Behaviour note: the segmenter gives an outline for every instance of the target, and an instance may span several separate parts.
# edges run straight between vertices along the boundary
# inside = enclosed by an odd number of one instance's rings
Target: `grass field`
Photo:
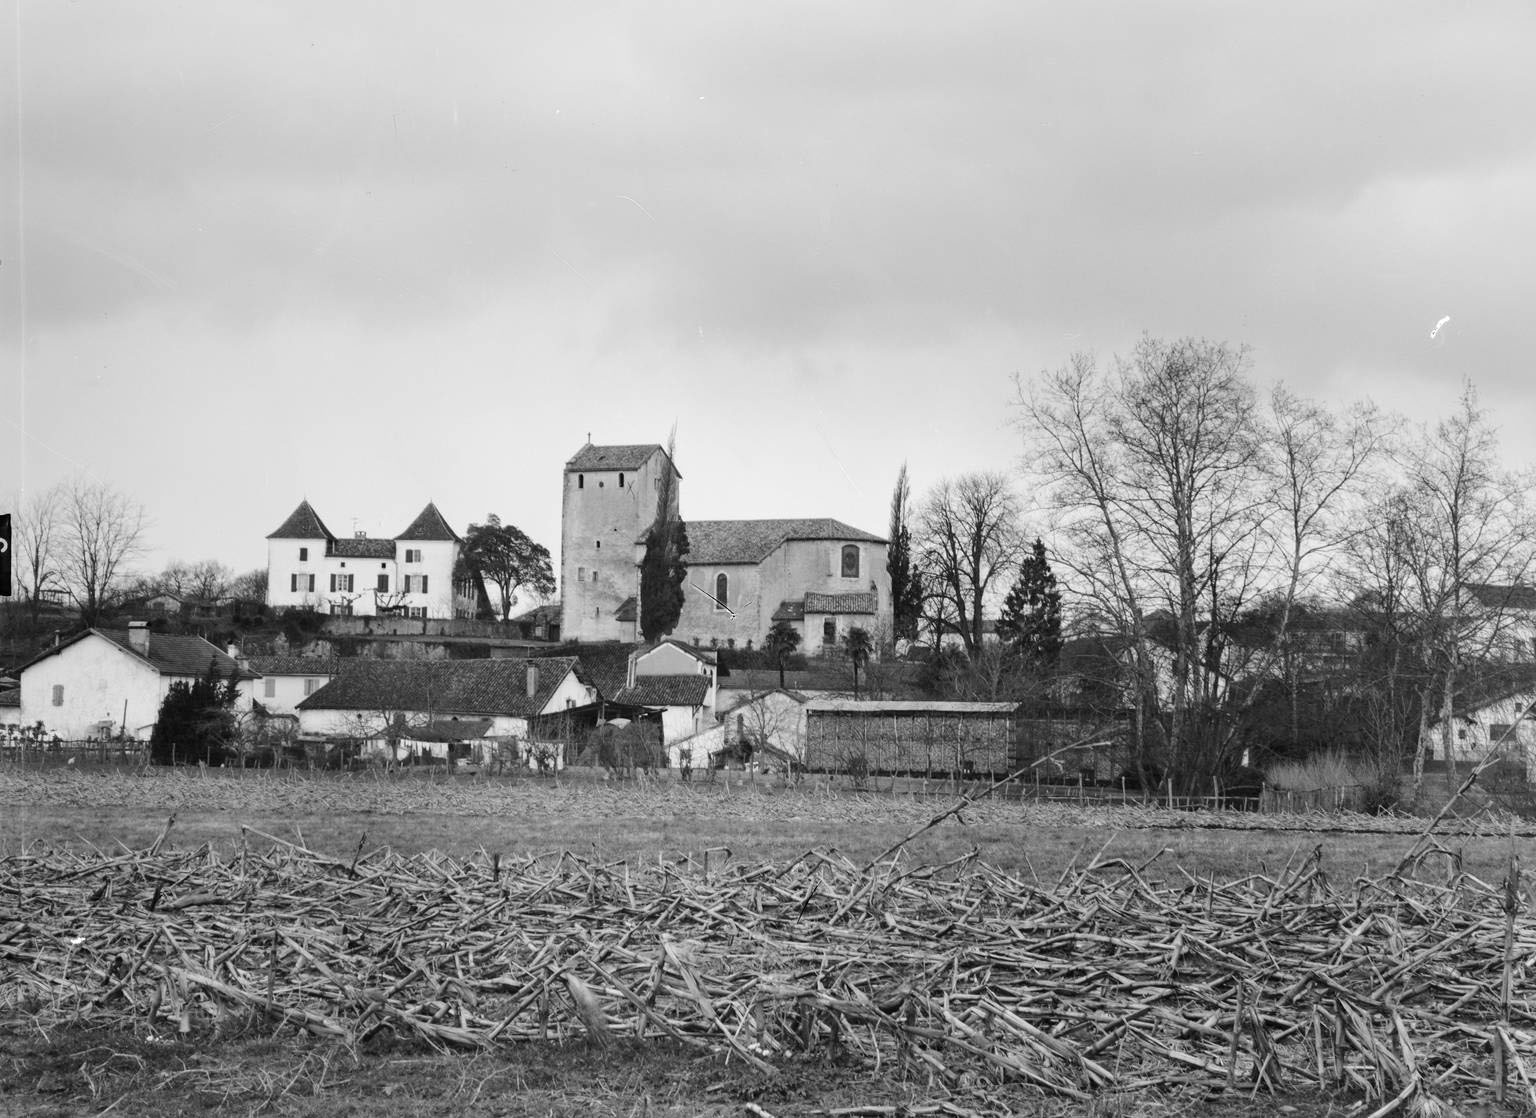
[[[227,1013],[179,1034],[140,1018],[104,1020],[100,1011],[68,1012],[0,997],[0,1114],[319,1113],[632,1115],[647,1114],[856,1115],[1033,1113],[1064,1116],[1266,1114],[1343,1115],[1364,1099],[1348,1085],[1323,1093],[1294,1077],[1278,1095],[1241,1081],[1212,1095],[1207,1076],[1164,1076],[1136,1090],[1098,1093],[1077,1101],[967,1072],[914,1074],[904,1054],[899,1075],[880,1065],[882,1046],[781,1052],[766,1072],[723,1050],[705,1051],[655,1038],[598,1048],[570,1035],[456,1054],[388,1033],[344,1042],[308,1036],[252,1013]],[[303,850],[324,865],[406,866],[385,851],[434,859],[456,859],[467,875],[484,874],[493,854],[510,862],[574,851],[590,866],[686,875],[688,880],[777,880],[747,867],[788,866],[810,850],[836,851],[852,865],[841,881],[951,805],[952,798],[862,795],[760,784],[731,786],[445,779],[178,773],[0,772],[0,868],[56,864],[99,876],[109,893],[121,866],[186,865],[165,881],[240,861],[242,852],[284,867]],[[1093,862],[1120,862],[1146,879],[1148,920],[1163,921],[1191,881],[1280,883],[1315,865],[1340,897],[1386,876],[1415,842],[1425,820],[1219,815],[1145,809],[1099,810],[985,801],[921,834],[902,849],[903,874],[971,854],[1062,904],[1062,882]],[[1536,840],[1503,822],[1480,819],[1437,841],[1440,851],[1416,863],[1427,897],[1493,896],[1513,856],[1536,865]],[[35,886],[19,886],[13,895],[0,888],[0,977],[6,972],[6,938],[42,912]],[[1430,957],[1451,948],[1383,911],[1383,949]],[[1464,1113],[1517,1113],[1518,1084],[1506,1107],[1484,1092],[1456,1096]],[[1106,896],[1071,909],[1079,915],[1127,908],[1128,898]],[[218,922],[177,926],[177,937],[222,933]],[[1411,1099],[1420,1114],[1434,1114],[1439,1097],[1427,1089]],[[158,918],[134,910],[136,944]],[[887,934],[878,912],[869,913],[871,942]],[[91,918],[89,906],[63,922],[82,929]],[[160,862],[124,854],[158,845]],[[1462,939],[1494,927],[1479,916]],[[1118,935],[1137,935],[1130,915]],[[1307,951],[1334,950],[1319,939]]]

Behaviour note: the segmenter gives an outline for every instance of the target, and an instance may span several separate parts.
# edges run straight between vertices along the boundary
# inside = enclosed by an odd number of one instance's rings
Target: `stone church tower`
[[[663,447],[657,444],[598,446],[588,443],[567,462],[564,471],[560,581],[563,639],[583,641],[631,641],[637,638],[640,541],[656,517],[659,488],[665,471],[672,472],[672,516],[677,514],[681,477]]]

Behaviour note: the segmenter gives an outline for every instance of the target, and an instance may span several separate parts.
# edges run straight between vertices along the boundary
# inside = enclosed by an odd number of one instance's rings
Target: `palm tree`
[[[785,657],[794,653],[801,643],[801,635],[793,626],[786,621],[781,620],[774,623],[764,641],[764,647],[771,655],[779,670],[779,684],[781,689],[785,688],[784,665]]]
[[[855,701],[859,698],[859,674],[861,667],[866,665],[874,649],[873,642],[868,631],[861,627],[851,627],[843,637],[845,651],[853,665]]]

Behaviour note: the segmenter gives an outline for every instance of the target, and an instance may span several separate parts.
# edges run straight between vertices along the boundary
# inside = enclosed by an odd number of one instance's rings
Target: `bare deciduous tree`
[[[27,605],[33,629],[37,626],[45,591],[64,588],[60,567],[62,494],[60,487],[55,486],[29,496],[27,500],[18,502],[18,511],[13,517],[13,574],[21,595]]]
[[[980,471],[939,482],[927,495],[918,513],[914,543],[919,559],[926,598],[925,615],[934,632],[936,649],[948,632],[958,636],[969,658],[979,657],[983,644],[983,613],[990,596],[1003,589],[1029,547],[1021,521],[1021,506],[1006,474]]]
[[[1234,679],[1260,679],[1272,670],[1294,602],[1324,570],[1340,535],[1335,518],[1358,488],[1381,442],[1380,424],[1369,410],[1338,420],[1281,390],[1262,401],[1249,382],[1247,350],[1201,340],[1166,342],[1146,337],[1131,355],[1103,371],[1091,355],[1077,354],[1065,368],[1018,387],[1022,424],[1042,497],[1057,519],[1059,552],[1073,576],[1068,585],[1128,640],[1134,684],[1133,728],[1136,757],[1144,766],[1153,756],[1186,786],[1200,786],[1229,762],[1244,696],[1233,693]],[[1239,615],[1265,600],[1278,603],[1278,623],[1264,649],[1235,648],[1231,639]]]
[[[59,557],[63,582],[79,608],[83,623],[97,625],[123,574],[126,563],[140,551],[142,533],[146,522],[143,507],[106,482],[78,479],[67,486],[60,497],[59,528]]]

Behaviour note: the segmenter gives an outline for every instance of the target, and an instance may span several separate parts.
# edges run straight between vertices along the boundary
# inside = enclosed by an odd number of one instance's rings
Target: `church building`
[[[801,634],[801,651],[811,654],[835,647],[850,628],[863,627],[877,643],[892,631],[886,539],[830,518],[750,520],[691,520],[684,517],[690,544],[684,606],[672,639],[704,647],[757,648],[776,621],[786,621]],[[661,479],[671,471],[674,516],[678,513],[682,477],[661,445],[596,446],[588,443],[565,464],[561,560],[562,636],[580,641],[639,641],[639,581],[645,534],[656,516]]]

